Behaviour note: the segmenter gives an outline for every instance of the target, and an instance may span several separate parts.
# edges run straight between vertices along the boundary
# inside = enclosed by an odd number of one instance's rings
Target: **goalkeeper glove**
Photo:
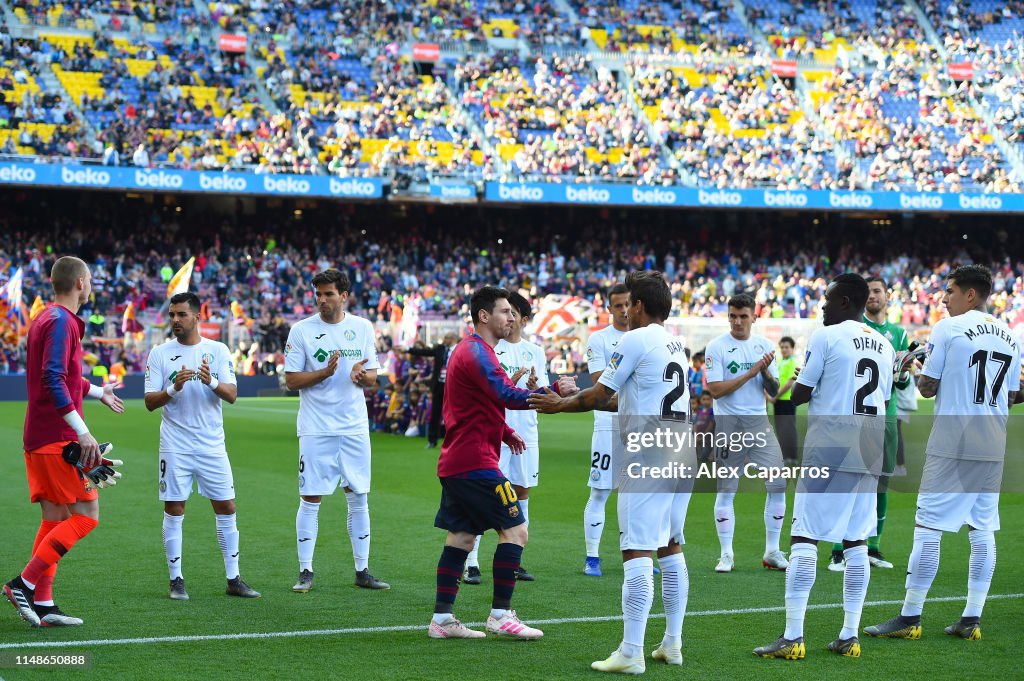
[[[100,464],[88,470],[85,469],[81,462],[81,445],[77,442],[70,442],[62,449],[62,456],[67,463],[76,467],[98,487],[103,488],[116,485],[118,479],[122,477],[121,473],[114,470],[115,467],[122,465],[122,461],[109,459],[103,456]],[[113,445],[108,442],[99,444],[101,456],[110,453],[113,449]]]

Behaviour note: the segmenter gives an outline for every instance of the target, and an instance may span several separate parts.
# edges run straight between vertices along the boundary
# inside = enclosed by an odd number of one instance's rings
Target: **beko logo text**
[[[1001,198],[997,196],[983,195],[965,195],[961,194],[959,198],[960,207],[969,210],[997,210],[1001,209],[1003,203]]]
[[[633,202],[638,204],[661,205],[673,204],[677,201],[677,196],[675,192],[664,190],[658,188],[650,189],[643,189],[634,187],[632,190],[632,196]]]
[[[829,197],[829,203],[831,207],[840,208],[871,208],[873,205],[873,200],[871,196],[859,193],[843,194],[838,194],[834,192],[830,192]]]
[[[372,197],[376,194],[375,185],[371,182],[367,182],[356,179],[338,180],[332,178],[329,183],[329,190],[331,194],[337,194],[349,196],[368,196]]]
[[[585,187],[577,189],[571,186],[566,186],[566,200],[573,202],[602,203],[607,203],[610,199],[610,192],[605,189],[600,189],[593,187]]]
[[[264,189],[269,192],[299,194],[306,194],[310,192],[310,183],[306,180],[289,177],[280,178],[276,177],[264,176],[263,181]]]
[[[140,187],[159,188],[181,188],[183,184],[183,177],[175,173],[168,173],[161,170],[156,172],[135,171],[135,184]]]
[[[0,181],[7,182],[34,182],[37,176],[36,169],[14,165],[8,165],[6,166],[0,166]]]
[[[543,199],[543,191],[538,187],[532,187],[521,185],[516,185],[510,186],[503,184],[499,184],[499,198],[511,200],[524,200],[539,201]]]
[[[900,207],[903,209],[942,209],[942,200],[940,196],[923,194],[910,195],[906,194],[900,194]]]
[[[201,189],[220,191],[245,191],[247,188],[247,181],[242,177],[227,174],[211,175],[201,173],[199,179]]]
[[[111,178],[109,173],[104,171],[99,171],[89,168],[74,170],[67,167],[61,167],[61,179],[63,184],[89,185],[104,186],[109,185]]]
[[[781,192],[765,191],[763,198],[766,206],[781,207],[803,207],[807,206],[808,198],[806,194],[798,192]]]
[[[700,190],[698,194],[698,203],[701,205],[724,206],[737,206],[742,204],[742,196],[737,192],[731,192],[723,190],[711,191]]]

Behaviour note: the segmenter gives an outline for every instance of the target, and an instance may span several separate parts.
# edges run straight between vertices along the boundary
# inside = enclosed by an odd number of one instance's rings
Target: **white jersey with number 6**
[[[347,313],[339,323],[327,324],[317,314],[296,323],[290,330],[285,351],[285,372],[308,372],[326,368],[333,352],[341,353],[335,375],[311,387],[301,390],[297,422],[298,436],[360,435],[369,432],[368,418],[363,389],[352,382],[350,375],[354,365],[364,359],[368,360],[364,366],[366,370],[379,369],[373,325],[367,320]]]

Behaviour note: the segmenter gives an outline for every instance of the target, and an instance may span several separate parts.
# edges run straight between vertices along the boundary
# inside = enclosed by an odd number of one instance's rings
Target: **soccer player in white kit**
[[[588,482],[590,493],[584,512],[584,528],[586,552],[584,575],[602,577],[600,544],[605,524],[605,507],[611,491],[615,489],[617,468],[613,459],[613,441],[617,436],[617,419],[609,412],[595,410]],[[615,284],[607,293],[606,301],[611,319],[610,325],[590,335],[586,355],[592,383],[597,384],[619,342],[628,329],[629,291],[623,284]]]
[[[622,438],[628,442],[635,436],[654,435],[654,429],[670,428],[675,435],[689,435],[689,397],[685,348],[681,338],[670,335],[663,325],[671,310],[671,295],[662,273],[654,271],[634,271],[627,276],[625,283],[629,292],[629,331],[622,338],[596,385],[565,399],[550,392],[530,397],[530,404],[543,413],[583,411],[613,407],[616,399]],[[624,583],[622,593],[624,635],[620,646],[606,659],[591,663],[596,671],[638,674],[646,670],[643,646],[647,621],[653,601],[653,554],[657,552],[662,575],[662,592],[666,615],[666,633],[651,658],[675,665],[682,665],[682,627],[688,595],[689,579],[682,550],[684,521],[691,493],[680,488],[692,489],[692,477],[687,485],[681,476],[636,489],[623,489],[633,481],[620,476],[618,503],[621,548],[624,562]],[[628,476],[636,460],[643,460],[644,452],[637,450],[627,463],[626,450],[620,450],[622,474]],[[692,472],[696,468],[696,453],[691,441],[681,455]]]
[[[847,272],[835,278],[826,289],[822,312],[824,327],[811,335],[804,366],[791,394],[794,404],[809,403],[803,467],[794,501],[790,554],[785,586],[786,628],[781,638],[752,652],[759,657],[797,660],[805,658],[804,621],[810,592],[815,580],[819,541],[843,543],[846,562],[843,589],[844,621],[838,638],[827,645],[830,652],[849,657],[860,657],[861,648],[857,634],[870,576],[866,542],[876,528],[876,496],[883,455],[886,403],[891,392],[895,355],[890,341],[861,321],[869,291],[865,278]]]
[[[518,387],[532,390],[549,385],[546,357],[542,347],[522,339],[522,333],[532,316],[532,310],[528,301],[518,293],[511,292],[508,298],[514,320],[511,332],[507,338],[499,339],[494,349],[498,362],[513,383]],[[510,482],[517,497],[525,524],[529,526],[528,501],[530,488],[537,486],[539,481],[539,438],[537,414],[534,410],[517,410],[505,409],[505,422],[525,441],[526,449],[520,454],[514,455],[508,445],[501,443],[499,466],[501,472]],[[481,584],[481,577],[478,555],[481,536],[477,535],[473,550],[468,554],[463,584]],[[515,572],[518,581],[534,581],[535,577],[520,565]]]
[[[754,444],[742,451],[735,451],[730,447],[721,447],[717,453],[717,464],[736,473],[748,462],[756,464],[759,470],[784,467],[782,452],[775,434],[768,422],[765,395],[775,396],[779,389],[779,370],[774,358],[773,344],[767,339],[750,331],[755,319],[755,300],[747,294],[739,294],[730,298],[727,305],[730,331],[712,340],[705,349],[705,366],[707,374],[707,389],[714,399],[714,413],[717,434],[750,433],[764,433],[764,438],[753,440]],[[788,562],[779,545],[786,508],[786,479],[765,481],[767,496],[763,514],[766,533],[765,549],[762,561],[763,567],[786,571]],[[731,572],[734,564],[733,537],[736,524],[734,502],[739,483],[738,476],[718,479],[714,513],[720,546],[720,559],[714,571],[721,573]]]
[[[368,570],[370,538],[370,522],[367,497],[370,489],[371,467],[369,424],[363,389],[376,384],[378,367],[374,329],[369,321],[345,312],[351,285],[346,274],[333,268],[316,274],[312,280],[319,312],[295,324],[290,330],[285,351],[285,376],[287,389],[300,391],[300,404],[297,419],[299,443],[299,484],[300,504],[296,519],[299,578],[292,591],[304,593],[311,590],[314,576],[312,563],[318,530],[318,514],[322,497],[344,486],[348,509],[347,528],[354,557],[356,586],[372,589],[389,589],[388,584],[375,578]]]
[[[1021,401],[1021,347],[1006,324],[985,312],[993,281],[990,270],[980,266],[963,266],[950,273],[944,298],[950,316],[934,325],[927,348],[929,352],[917,386],[924,397],[936,397],[933,424],[926,450],[926,459],[918,498],[913,548],[908,563],[905,600],[900,614],[884,623],[864,629],[868,635],[893,638],[918,639],[922,636],[921,615],[926,597],[938,570],[942,532],[956,533],[965,525],[969,527],[970,555],[966,606],[960,619],[943,630],[948,634],[970,640],[981,640],[980,619],[994,573],[996,558],[995,532],[1001,528],[998,511],[999,487],[1006,450],[1006,429],[1010,407]]]
[[[235,372],[228,348],[222,343],[201,337],[198,328],[201,304],[197,294],[186,292],[171,297],[168,313],[174,340],[155,347],[149,353],[145,378],[145,405],[150,412],[162,407],[159,452],[159,497],[164,503],[163,540],[170,575],[169,598],[176,600],[189,600],[182,573],[182,529],[185,507],[195,480],[200,494],[210,499],[216,518],[216,530],[227,576],[227,594],[247,598],[257,598],[261,595],[246,584],[239,575],[239,535],[236,524],[233,477],[225,446],[222,401],[234,404],[237,394]]]

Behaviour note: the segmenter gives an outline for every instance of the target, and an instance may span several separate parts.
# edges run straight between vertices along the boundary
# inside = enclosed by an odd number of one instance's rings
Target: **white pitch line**
[[[0,643],[0,649],[53,648],[66,648],[145,644],[285,638],[358,634],[387,633],[424,630],[427,623],[411,625],[270,632],[253,632],[233,634],[151,637],[112,639],[53,641],[14,643]],[[686,612],[686,617],[695,617],[784,612],[785,606],[730,609]],[[576,623],[594,623],[623,620],[621,615],[529,620],[530,625],[554,625]],[[988,600],[1024,599],[1024,593],[988,595]],[[901,605],[903,600],[866,601],[863,606]],[[843,607],[842,603],[808,605],[809,610],[833,609]],[[928,598],[926,602],[943,602],[964,601],[964,596]],[[467,626],[483,626],[484,622],[468,622]],[[653,614],[650,619],[664,618],[664,614]]]

